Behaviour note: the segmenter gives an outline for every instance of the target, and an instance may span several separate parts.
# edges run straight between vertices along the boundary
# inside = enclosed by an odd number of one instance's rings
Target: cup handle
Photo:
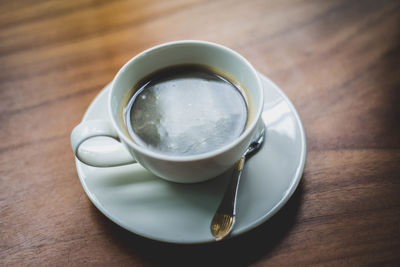
[[[116,132],[109,121],[103,120],[88,120],[82,122],[74,128],[71,134],[71,143],[74,154],[81,162],[94,167],[113,167],[136,163],[136,161],[126,148],[121,142]],[[84,149],[81,146],[84,142],[95,137],[109,137],[119,142],[115,144],[101,146],[95,146],[94,149]]]

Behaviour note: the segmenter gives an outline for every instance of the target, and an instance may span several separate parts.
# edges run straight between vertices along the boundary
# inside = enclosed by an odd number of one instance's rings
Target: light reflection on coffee
[[[248,115],[247,105],[242,88],[226,78],[222,74],[201,65],[178,65],[157,71],[146,77],[133,88],[134,94],[130,99],[124,111],[124,118],[129,133],[134,141],[140,145],[162,154],[176,156],[184,156],[202,154],[220,148],[236,139],[245,129]]]

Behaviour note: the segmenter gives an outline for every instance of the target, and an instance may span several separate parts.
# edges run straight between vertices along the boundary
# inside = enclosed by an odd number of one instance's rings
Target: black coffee
[[[160,153],[168,155],[179,156],[195,155],[215,150],[231,142],[241,134],[245,128],[247,121],[247,105],[241,88],[221,75],[204,66],[196,65],[181,65],[163,69],[150,75],[133,87],[134,94],[129,101],[124,113],[129,134],[138,144]]]

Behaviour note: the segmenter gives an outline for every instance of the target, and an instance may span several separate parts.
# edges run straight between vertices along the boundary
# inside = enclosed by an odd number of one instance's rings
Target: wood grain
[[[224,1],[191,0],[147,1],[141,0],[93,1],[40,1],[0,1],[0,266],[129,265],[207,266],[212,265],[296,266],[301,265],[382,265],[397,266],[400,261],[400,1],[351,0],[319,1],[315,0],[249,1],[228,0]],[[307,160],[301,184],[289,203],[269,221],[249,233],[224,243],[188,246],[166,244],[148,240],[125,231],[107,219],[89,201],[78,180],[73,155],[69,143],[69,135],[94,97],[128,59],[147,48],[160,43],[180,39],[198,39],[216,42],[230,47],[242,54],[260,71],[276,82],[292,100],[302,118],[307,137]]]

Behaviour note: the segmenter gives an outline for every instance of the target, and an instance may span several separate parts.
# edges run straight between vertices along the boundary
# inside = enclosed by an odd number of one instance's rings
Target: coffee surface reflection
[[[124,111],[126,124],[130,135],[135,142],[152,150],[163,154],[175,156],[184,156],[202,154],[220,148],[236,139],[245,129],[247,121],[247,104],[243,90],[225,77],[218,73],[206,67],[198,65],[180,65],[163,69],[153,73],[134,86],[133,90],[134,94],[130,99]]]

